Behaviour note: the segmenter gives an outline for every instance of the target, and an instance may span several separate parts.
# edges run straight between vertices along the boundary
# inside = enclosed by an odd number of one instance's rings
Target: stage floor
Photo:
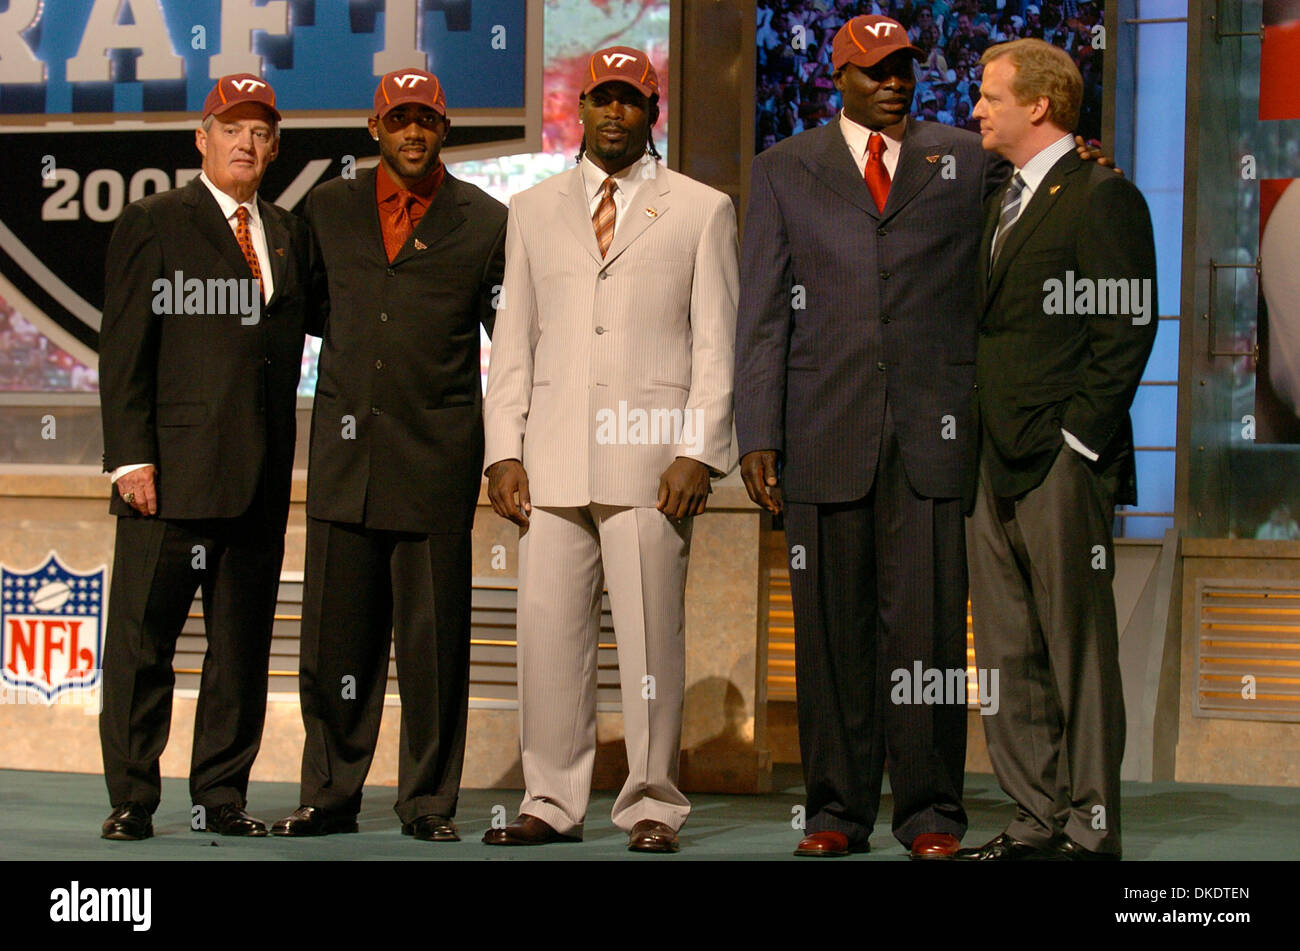
[[[110,809],[101,775],[8,771],[0,771],[0,859],[57,861],[138,860],[431,860],[664,860],[658,856],[628,853],[625,836],[608,819],[614,796],[607,791],[592,795],[585,842],[532,848],[487,847],[479,841],[495,812],[513,819],[521,795],[516,790],[462,790],[456,821],[464,841],[458,843],[426,843],[403,837],[392,807],[395,789],[368,786],[360,818],[360,834],[304,839],[219,837],[191,831],[186,780],[165,778],[162,804],[154,817],[155,838],[142,842],[110,842],[99,839],[97,830]],[[1123,785],[1126,860],[1292,860],[1300,855],[1300,792],[1299,788],[1165,783]],[[692,814],[681,835],[681,852],[671,860],[789,860],[799,834],[792,828],[793,809],[802,803],[802,783],[797,769],[782,766],[775,777],[779,791],[769,795],[692,795]],[[966,781],[966,803],[971,825],[964,842],[977,845],[996,835],[1011,817],[1012,807],[990,774],[969,774]],[[289,813],[299,804],[295,784],[254,783],[250,791],[250,812],[268,823]],[[893,800],[885,793],[871,851],[842,861],[877,863],[906,860],[906,854],[887,829]]]

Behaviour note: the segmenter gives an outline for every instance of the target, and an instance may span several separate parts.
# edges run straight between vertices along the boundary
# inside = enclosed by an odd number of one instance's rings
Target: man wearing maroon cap
[[[644,51],[615,46],[591,55],[578,107],[585,134],[577,166],[511,199],[504,300],[497,324],[485,406],[489,495],[495,511],[519,525],[518,670],[525,796],[516,820],[483,836],[487,845],[520,846],[581,839],[596,749],[596,669],[602,586],[608,587],[616,632],[629,775],[612,810],[633,851],[674,853],[690,806],[677,784],[685,674],[684,590],[693,517],[704,511],[711,479],[731,469],[731,387],[737,279],[735,214],[728,196],[657,164],[650,135],[658,116],[658,78]]]
[[[307,198],[305,214],[319,247],[327,285],[326,326],[314,407],[308,480],[306,562],[300,666],[301,705],[306,731],[299,809],[273,826],[274,834],[300,836],[356,831],[363,785],[375,750],[388,676],[390,641],[394,643],[401,701],[397,812],[404,834],[427,841],[451,841],[466,737],[471,591],[470,534],[479,487],[483,446],[479,326],[492,330],[503,267],[506,208],[479,189],[452,176],[438,157],[450,127],[442,85],[435,75],[414,67],[388,73],[378,83],[368,129],[380,148],[379,165],[319,185]]]
[[[962,803],[966,726],[964,683],[966,578],[962,497],[976,444],[972,400],[977,312],[977,260],[982,202],[1006,176],[999,163],[987,159],[975,134],[908,118],[915,86],[913,63],[920,55],[896,20],[860,15],[846,22],[833,39],[834,82],[844,101],[840,119],[783,141],[754,159],[742,255],[742,288],[737,339],[737,429],[745,484],[753,501],[785,517],[795,618],[799,728],[807,794],[806,833],[795,854],[821,857],[865,850],[876,817],[886,754],[894,802],[893,833],[914,858],[952,857],[968,824]],[[917,669],[961,677],[962,693],[953,703],[915,703],[917,692],[898,690],[899,670],[913,677]]]
[[[228,835],[266,835],[266,826],[244,812],[249,771],[259,746],[264,718],[272,624],[284,544],[295,436],[295,407],[304,331],[319,333],[303,290],[310,271],[310,236],[302,221],[257,196],[258,185],[278,149],[279,114],[271,86],[255,75],[222,76],[207,97],[195,140],[202,159],[202,174],[182,188],[146,197],[127,206],[114,230],[106,261],[106,299],[99,339],[105,468],[114,478],[111,511],[118,519],[104,663],[104,704],[99,726],[112,813],[102,828],[103,838],[129,840],[149,837],[160,793],[158,760],[167,741],[173,682],[172,655],[197,589],[202,589],[207,646],[196,712],[190,774],[193,828]]]

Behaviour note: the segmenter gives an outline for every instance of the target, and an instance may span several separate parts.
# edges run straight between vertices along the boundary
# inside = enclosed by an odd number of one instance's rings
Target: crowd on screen
[[[70,354],[55,345],[0,297],[0,391],[97,391],[97,377],[94,370],[83,365]]]
[[[970,115],[979,97],[980,57],[989,45],[1025,37],[1037,37],[1065,49],[1078,64],[1084,79],[1084,97],[1078,132],[1091,140],[1100,137],[1103,37],[1101,4],[1090,0],[928,0],[757,0],[757,92],[756,149],[760,151],[780,140],[835,117],[841,104],[832,79],[831,51],[833,35],[846,20],[860,14],[887,15],[907,26],[912,43],[926,54],[916,66],[917,85],[913,105],[913,116],[978,131],[978,122]]]

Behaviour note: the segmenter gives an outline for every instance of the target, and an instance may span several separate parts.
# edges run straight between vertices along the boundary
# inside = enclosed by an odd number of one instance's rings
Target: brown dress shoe
[[[917,836],[911,844],[910,855],[912,859],[928,860],[933,859],[951,859],[960,847],[960,840],[954,835],[943,833],[925,833]]]
[[[847,856],[850,852],[849,838],[843,833],[832,831],[810,833],[799,842],[794,854],[798,856],[827,857]],[[868,849],[865,844],[859,848],[864,851]]]
[[[655,820],[645,819],[635,824],[629,834],[628,851],[656,853],[674,853],[679,851],[679,844],[676,832],[666,824]]]
[[[538,845],[559,842],[572,842],[581,841],[580,837],[561,834],[543,820],[527,814],[522,814],[503,828],[489,828],[482,838],[483,844],[513,846]]]

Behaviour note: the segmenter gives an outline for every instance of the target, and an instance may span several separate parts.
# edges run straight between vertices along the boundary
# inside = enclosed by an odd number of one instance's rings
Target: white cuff
[[[1099,455],[1088,448],[1072,434],[1062,427],[1061,432],[1067,445],[1078,453],[1091,461],[1095,462],[1099,460]]]
[[[144,468],[153,464],[130,464],[121,466],[117,468],[110,473],[111,482],[114,483],[123,476],[133,471]]]

